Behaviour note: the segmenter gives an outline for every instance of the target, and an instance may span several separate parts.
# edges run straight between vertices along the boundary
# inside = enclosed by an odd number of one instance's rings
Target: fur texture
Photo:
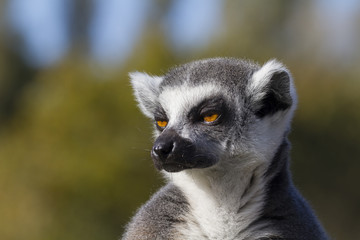
[[[296,107],[297,99],[292,77],[286,67],[276,60],[271,60],[262,66],[249,61],[226,58],[216,58],[192,62],[172,69],[164,76],[152,77],[146,74],[136,73],[130,74],[135,96],[143,113],[157,124],[160,120],[161,125],[154,128],[155,143],[152,152],[155,167],[161,171],[169,182],[140,209],[129,224],[123,238],[127,240],[142,239],[206,239],[217,240],[250,239],[289,239],[324,240],[328,238],[311,209],[293,185],[288,167],[289,157],[289,145],[287,138],[293,113]]]

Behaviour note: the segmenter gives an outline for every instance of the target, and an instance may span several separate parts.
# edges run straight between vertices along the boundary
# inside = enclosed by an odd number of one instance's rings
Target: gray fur
[[[184,221],[182,217],[185,212],[189,211],[189,206],[180,190],[175,186],[171,184],[168,184],[157,192],[145,205],[141,207],[133,218],[131,223],[127,227],[127,231],[123,238],[124,239],[138,240],[173,239],[180,234],[176,234],[175,226],[182,223]]]
[[[230,58],[214,58],[212,59],[208,59],[192,62],[170,69],[168,73],[165,75],[164,80],[161,85],[161,88],[168,86],[172,87],[181,85],[186,82],[195,85],[199,85],[216,80],[222,87],[226,87],[228,89],[239,90],[243,92],[249,77],[254,71],[260,68],[258,64],[245,60]],[[186,78],[183,76],[189,76]]]
[[[262,230],[265,228],[276,229],[276,232],[281,233],[280,236],[265,239],[285,239],[308,240],[317,240],[328,239],[325,232],[308,204],[293,185],[288,167],[289,157],[288,158],[290,145],[287,139],[285,137],[284,140],[273,159],[271,165],[266,174],[267,182],[268,182],[267,187],[266,202],[261,215],[258,220],[252,223],[249,227],[256,231],[257,227],[255,226],[261,226]]]
[[[131,75],[135,95],[141,109],[145,115],[152,119],[169,122],[165,128],[155,128],[154,134],[156,138],[152,152],[152,157],[156,167],[168,177],[169,183],[151,198],[137,213],[128,226],[123,240],[139,239],[291,239],[324,240],[328,238],[310,207],[293,185],[288,167],[289,163],[289,144],[287,138],[291,120],[297,101],[291,74],[282,64],[276,61],[271,61],[261,66],[250,61],[228,58],[216,58],[191,62],[172,69],[162,77],[154,77],[139,73]],[[220,116],[213,122],[204,122],[203,117],[215,113]]]

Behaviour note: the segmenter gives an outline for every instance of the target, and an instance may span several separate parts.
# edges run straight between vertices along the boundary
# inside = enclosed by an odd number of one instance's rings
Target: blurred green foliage
[[[293,130],[290,137],[293,145],[292,154],[292,166],[295,183],[313,206],[326,228],[334,239],[360,239],[360,203],[359,178],[360,162],[360,93],[359,70],[352,67],[337,67],[337,62],[321,61],[313,59],[315,48],[294,56],[281,48],[284,42],[290,49],[291,43],[281,30],[289,4],[272,6],[266,11],[264,6],[258,3],[248,6],[243,18],[254,19],[253,15],[260,10],[268,14],[248,28],[235,13],[239,6],[232,2],[226,9],[229,24],[220,37],[207,48],[199,51],[177,54],[173,53],[160,32],[158,26],[154,25],[144,34],[133,55],[125,65],[109,73],[98,66],[89,66],[83,57],[74,53],[57,66],[41,70],[33,70],[16,57],[17,53],[0,46],[0,99],[12,102],[11,111],[1,111],[0,134],[0,240],[68,239],[116,239],[121,236],[124,226],[139,206],[163,184],[160,175],[154,170],[150,157],[152,127],[137,109],[128,80],[127,72],[135,70],[145,71],[155,75],[164,73],[168,67],[197,58],[220,56],[246,57],[261,61],[276,57],[285,62],[293,74],[299,94],[299,105],[293,124]],[[244,31],[233,31],[237,27]],[[359,65],[358,59],[354,66]]]
[[[37,239],[67,239],[77,239],[81,238],[94,239],[104,238],[115,239],[121,232],[121,227],[146,195],[154,191],[158,185],[153,173],[151,162],[147,161],[144,149],[149,149],[150,132],[143,118],[139,118],[126,77],[121,75],[114,81],[99,81],[93,78],[81,66],[71,64],[37,74],[35,81],[27,90],[20,101],[21,109],[12,122],[2,129],[0,141],[0,181],[2,192],[0,211],[2,218],[7,220],[1,223],[1,239],[22,239],[26,238]]]

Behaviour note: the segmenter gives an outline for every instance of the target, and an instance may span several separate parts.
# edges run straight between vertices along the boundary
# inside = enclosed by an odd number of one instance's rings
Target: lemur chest
[[[227,240],[242,239],[242,233],[249,227],[251,223],[257,219],[262,205],[261,202],[253,202],[241,203],[241,199],[231,199],[231,197],[221,196],[221,199],[216,199],[220,196],[214,196],[202,191],[196,191],[198,192],[186,193],[190,205],[189,212],[184,215],[184,222],[179,229],[183,239],[196,239],[219,240]]]
[[[240,222],[234,214],[228,213],[218,208],[219,209],[209,209],[209,211],[200,213],[196,211],[189,213],[186,217],[186,223],[183,229],[182,233],[186,239],[234,239],[238,233],[243,228],[242,225],[247,225]]]

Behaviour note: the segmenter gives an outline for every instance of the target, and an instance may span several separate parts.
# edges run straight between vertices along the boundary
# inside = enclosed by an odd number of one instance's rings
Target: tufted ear
[[[151,76],[145,73],[133,72],[128,74],[129,75],[136,99],[138,103],[139,107],[145,116],[152,118],[158,103],[159,90],[159,86],[163,79],[162,77],[155,76]]]
[[[248,86],[247,91],[250,96],[255,112],[258,117],[262,118],[268,115],[272,115],[279,111],[284,111],[296,105],[296,95],[294,87],[292,78],[289,72],[284,65],[279,62],[275,60],[271,60],[266,63],[257,71],[253,75],[249,82]]]

